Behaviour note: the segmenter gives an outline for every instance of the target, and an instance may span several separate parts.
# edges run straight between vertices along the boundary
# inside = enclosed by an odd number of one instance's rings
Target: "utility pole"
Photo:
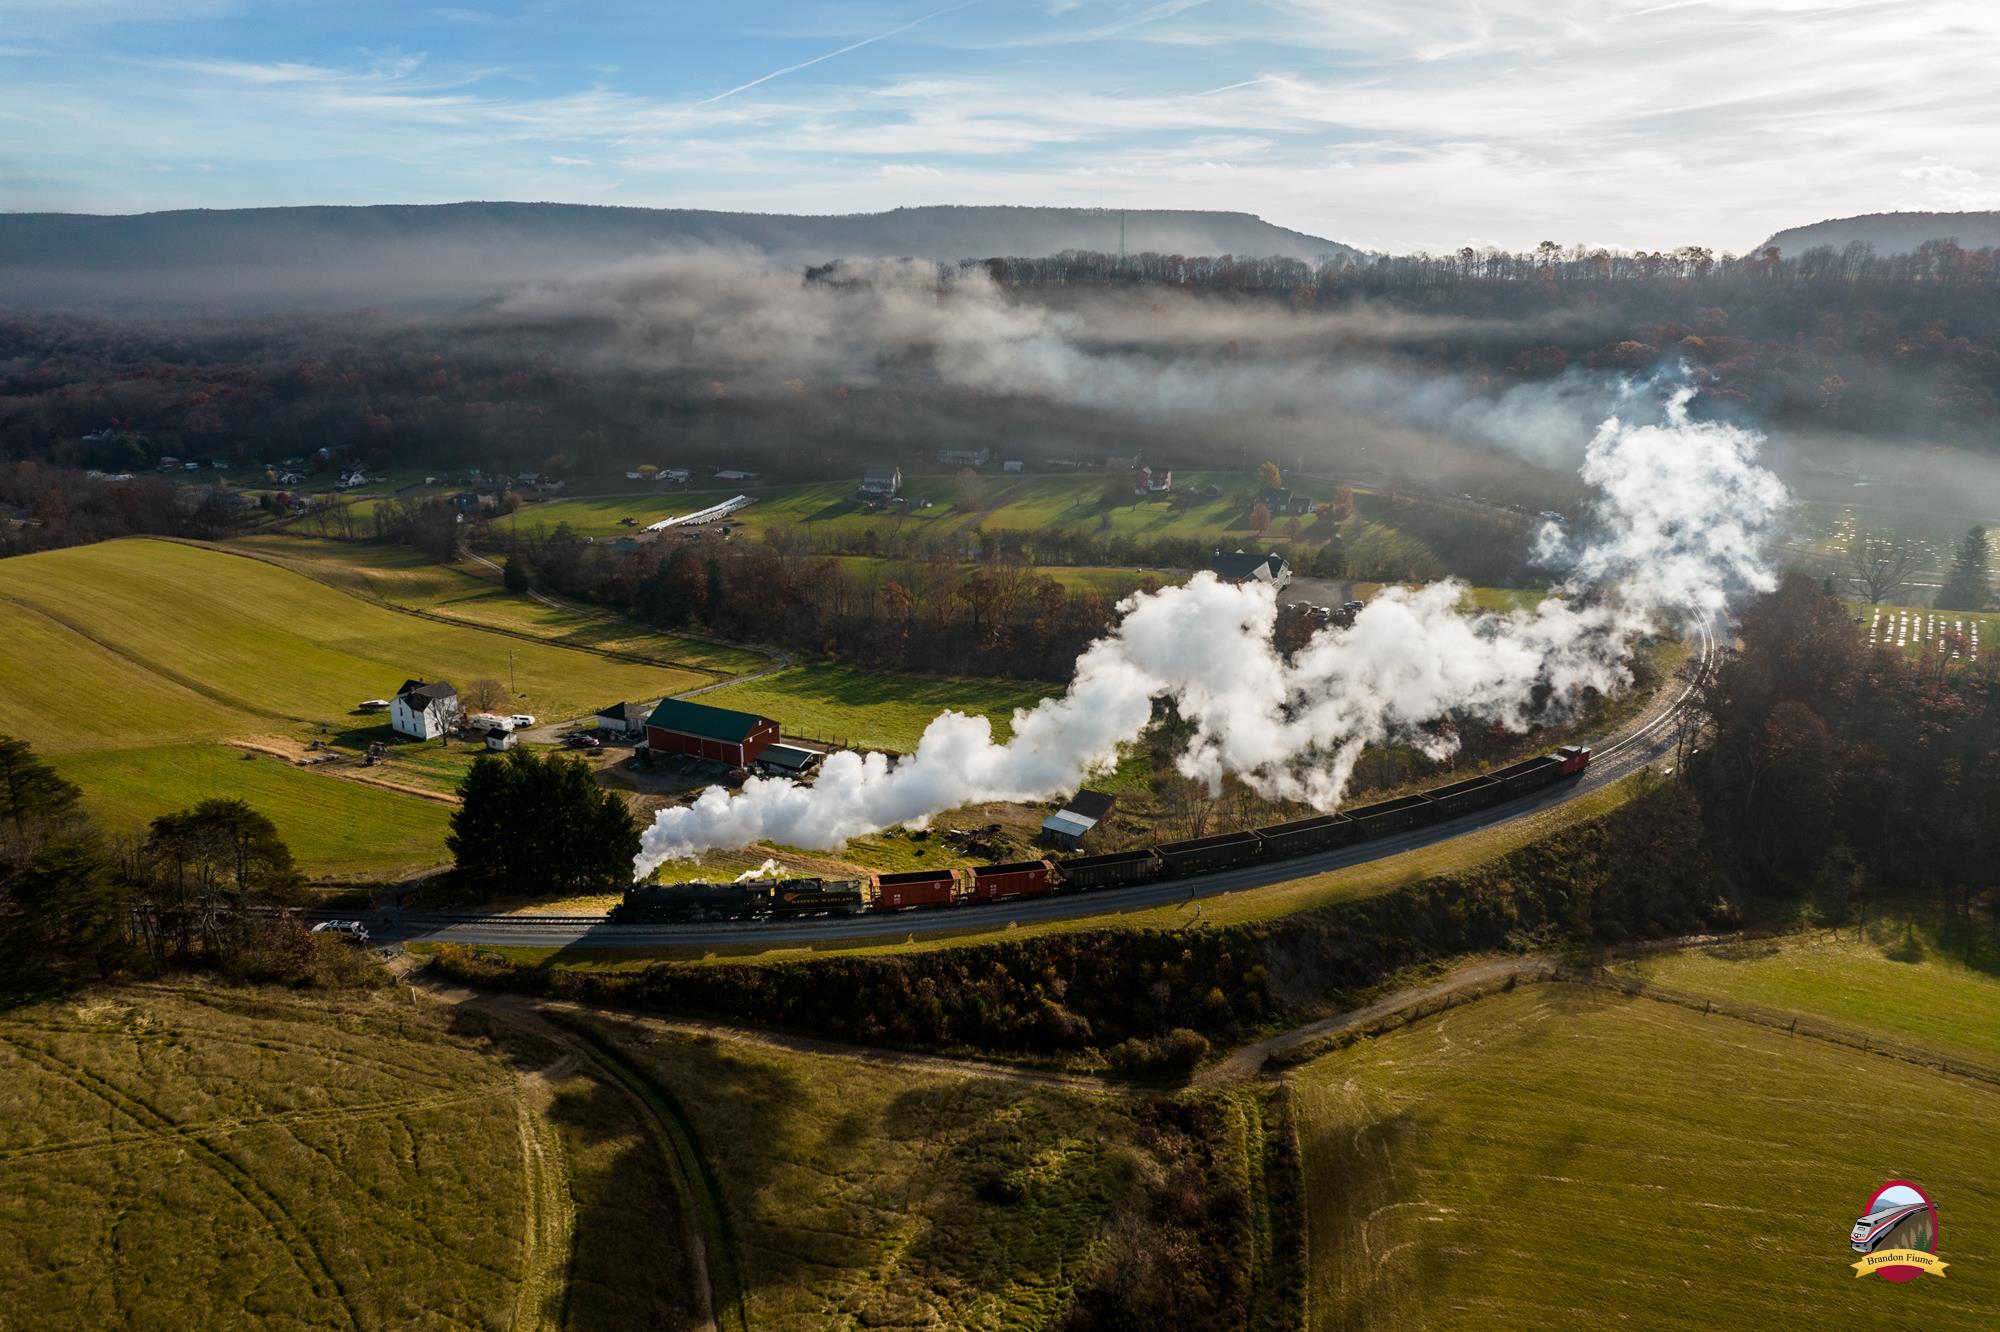
[[[515,677],[515,650],[510,648],[509,652],[510,674],[509,686],[510,692],[518,695]]]
[[[1120,229],[1119,256],[1122,262],[1127,257],[1126,236],[1126,210],[1120,209]]]

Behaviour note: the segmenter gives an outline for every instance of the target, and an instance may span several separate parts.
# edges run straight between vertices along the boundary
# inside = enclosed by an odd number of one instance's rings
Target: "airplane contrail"
[[[927,22],[976,4],[980,0],[961,0],[961,2],[926,14],[894,28],[865,38],[838,49],[774,71],[715,95],[695,102],[696,106],[714,103],[773,80],[908,31]]]

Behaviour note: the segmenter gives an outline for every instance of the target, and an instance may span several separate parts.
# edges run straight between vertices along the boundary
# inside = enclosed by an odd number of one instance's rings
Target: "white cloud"
[[[671,89],[580,63],[578,88],[545,70],[509,70],[393,50],[342,61],[327,54],[150,58],[146,78],[107,84],[93,66],[40,59],[8,68],[0,116],[32,116],[46,128],[0,148],[10,172],[79,182],[68,207],[122,203],[140,166],[212,160],[252,165],[307,192],[337,182],[345,197],[454,197],[476,181],[479,193],[602,190],[610,168],[641,173],[623,192],[635,202],[847,212],[921,200],[1239,209],[1367,247],[1452,249],[1475,238],[1508,246],[1580,239],[1651,248],[1694,242],[1742,250],[1780,227],[1836,215],[1915,207],[1974,208],[2000,204],[2000,137],[1990,133],[1992,72],[2000,63],[2000,6],[1957,0],[1490,0],[1245,0],[1234,6],[1128,2],[936,11],[870,12],[875,34],[743,81]],[[219,200],[151,197],[148,206]]]

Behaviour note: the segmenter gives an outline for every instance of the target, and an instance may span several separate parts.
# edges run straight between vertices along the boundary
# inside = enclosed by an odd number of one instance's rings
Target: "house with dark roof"
[[[646,748],[654,754],[686,754],[745,768],[779,739],[780,723],[764,717],[683,700],[664,699],[645,720]]]
[[[1276,553],[1250,555],[1239,549],[1232,553],[1215,552],[1209,567],[1221,581],[1232,584],[1263,583],[1281,590],[1290,580],[1292,575],[1288,563]]]
[[[418,678],[405,681],[394,697],[390,709],[391,728],[397,733],[427,740],[448,733],[456,724],[461,711],[455,688],[446,682],[427,683]]]
[[[865,498],[885,499],[892,498],[900,492],[903,478],[898,465],[866,468],[858,493]]]

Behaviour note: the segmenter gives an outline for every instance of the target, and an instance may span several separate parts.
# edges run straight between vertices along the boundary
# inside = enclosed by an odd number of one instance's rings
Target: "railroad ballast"
[[[1415,795],[1328,815],[1311,816],[1258,829],[1217,835],[1129,851],[1074,858],[871,875],[866,880],[805,878],[633,885],[610,915],[614,922],[687,922],[835,916],[941,908],[1074,891],[1098,890],[1159,879],[1196,875],[1335,849],[1438,823],[1511,801],[1584,771],[1592,756],[1588,748],[1570,746]]]

